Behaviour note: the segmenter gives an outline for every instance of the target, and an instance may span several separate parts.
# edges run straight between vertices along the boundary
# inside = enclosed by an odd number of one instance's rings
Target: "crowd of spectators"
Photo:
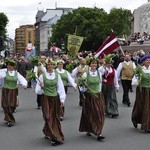
[[[129,43],[136,42],[140,44],[143,44],[145,40],[146,41],[149,41],[150,39],[150,34],[145,32],[144,31],[142,35],[139,31],[138,33],[133,33],[135,34],[131,35],[131,37],[129,41],[131,42]]]

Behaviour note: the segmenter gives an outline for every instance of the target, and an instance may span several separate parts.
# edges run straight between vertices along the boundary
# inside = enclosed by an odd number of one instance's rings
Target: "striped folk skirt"
[[[136,96],[134,106],[132,112],[132,117],[131,115],[132,123],[135,124],[141,124],[141,130],[150,130],[150,88],[144,88],[140,89],[140,87],[137,87],[136,90]]]
[[[105,108],[105,112],[106,114],[115,115],[119,115],[118,110],[118,104],[117,99],[115,86],[114,85],[110,85],[104,84],[102,86],[102,92],[104,96],[106,109]]]
[[[83,102],[81,118],[79,127],[79,131],[82,132],[89,132],[94,134],[95,135],[100,135],[102,131],[104,123],[105,117],[105,107],[104,98],[102,94],[103,93],[96,93],[97,97],[92,97],[94,96],[87,92],[84,93],[85,99]]]
[[[43,95],[42,98],[42,107],[43,117],[45,122],[43,130],[43,133],[47,136],[49,136],[51,140],[55,140],[62,143],[64,140],[64,136],[61,129],[60,118],[59,120],[60,112],[60,103],[58,101],[59,97],[57,96],[54,97],[48,96]]]
[[[17,101],[18,92],[18,88],[14,89],[10,89],[2,88],[1,104],[2,107],[4,111],[5,116],[4,119],[5,121],[15,123],[15,119],[13,115],[14,110],[16,109]]]

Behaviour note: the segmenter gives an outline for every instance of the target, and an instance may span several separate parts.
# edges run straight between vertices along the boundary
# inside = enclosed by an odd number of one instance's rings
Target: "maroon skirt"
[[[16,109],[17,101],[18,92],[18,88],[14,89],[8,89],[4,88],[2,89],[1,104],[4,111],[4,115],[5,113],[4,119],[5,121],[15,123],[15,119],[13,115],[14,110]]]
[[[7,107],[11,107],[9,106],[13,107],[16,107],[17,98],[18,94],[18,88],[14,89],[10,89],[2,88],[2,92],[1,101],[2,108]]]
[[[102,93],[96,93],[97,97],[95,97],[89,93],[85,92],[84,95],[85,96],[85,100],[83,102],[81,118],[80,122],[79,131],[82,132],[88,132],[92,133],[96,135],[100,135],[102,131],[104,123],[105,117],[105,107],[104,98]]]
[[[48,136],[49,136],[51,140],[55,140],[61,142],[65,141],[64,140],[64,136],[61,129],[60,118],[59,120],[60,112],[60,103],[58,101],[59,97],[57,96],[54,97],[48,96],[43,95],[42,98],[42,108],[43,116],[45,123],[43,130],[43,133]]]
[[[141,124],[141,129],[144,130],[150,130],[150,88],[144,88],[140,89],[140,87],[137,87],[136,90],[136,97],[133,109],[131,118],[134,125],[135,124]]]

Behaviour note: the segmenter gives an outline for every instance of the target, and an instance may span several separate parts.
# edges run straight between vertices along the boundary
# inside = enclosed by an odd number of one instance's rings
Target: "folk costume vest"
[[[146,73],[142,72],[141,83],[140,81],[141,87],[143,87],[150,88],[150,73]]]
[[[17,74],[16,70],[14,76],[10,76],[7,70],[6,75],[6,77],[4,79],[4,88],[9,89],[16,89],[17,87]]]
[[[58,75],[59,74],[55,73],[55,78],[53,79],[47,79],[45,74],[43,74],[44,88],[43,87],[44,93],[44,95],[49,96],[57,96],[58,95],[57,90]]]
[[[67,86],[68,85],[68,81],[67,72],[66,69],[64,73],[61,73],[57,72],[60,76],[63,82],[64,86]]]
[[[115,72],[114,68],[112,68],[112,72],[110,73],[106,70],[105,74],[103,76],[103,82],[104,84],[113,85],[114,84],[114,80]]]
[[[99,74],[97,71],[97,76],[91,76],[88,70],[87,75],[87,83],[90,88],[93,92],[94,93],[99,93],[100,91],[100,79]]]
[[[124,62],[122,62],[122,68],[121,79],[124,80],[132,80],[134,72],[133,65],[133,64],[131,61],[129,65],[128,65]]]

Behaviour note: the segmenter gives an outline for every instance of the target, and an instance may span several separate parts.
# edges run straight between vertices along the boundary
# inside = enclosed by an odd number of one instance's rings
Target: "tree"
[[[53,24],[52,29],[53,33],[51,39],[50,37],[49,46],[51,42],[52,43],[55,43],[60,48],[63,40],[67,46],[67,34],[77,34],[77,35],[85,37],[85,38],[81,47],[81,51],[84,50],[88,51],[89,50],[97,50],[98,48],[110,33],[112,28],[114,32],[118,37],[125,35],[129,35],[131,31],[131,20],[132,14],[130,10],[128,10],[120,8],[121,9],[112,8],[109,14],[106,12],[101,8],[86,8],[82,7],[72,11],[67,14],[62,16],[60,20],[54,25]],[[76,31],[74,30],[77,29]]]
[[[8,19],[6,15],[4,13],[0,13],[0,50],[4,49],[3,48],[4,42],[6,38],[6,34],[7,32],[6,27],[8,23]]]
[[[114,8],[113,7],[110,11],[110,13],[108,15],[109,28],[112,29],[113,29],[113,30],[116,34],[118,37],[122,37],[123,35],[127,35],[127,36],[131,34],[131,22],[132,14],[130,10],[119,8],[120,9]]]
[[[54,43],[54,42],[59,46],[61,45],[61,41],[64,41],[66,46],[67,40],[67,34],[75,34],[75,29],[77,29],[76,32],[77,35],[85,37],[85,39],[81,47],[82,50],[90,50],[97,49],[100,44],[103,40],[106,35],[107,28],[106,25],[107,18],[107,14],[103,9],[93,8],[78,8],[67,14],[62,16],[60,20],[52,27],[53,31],[52,38],[50,39],[50,43]]]

